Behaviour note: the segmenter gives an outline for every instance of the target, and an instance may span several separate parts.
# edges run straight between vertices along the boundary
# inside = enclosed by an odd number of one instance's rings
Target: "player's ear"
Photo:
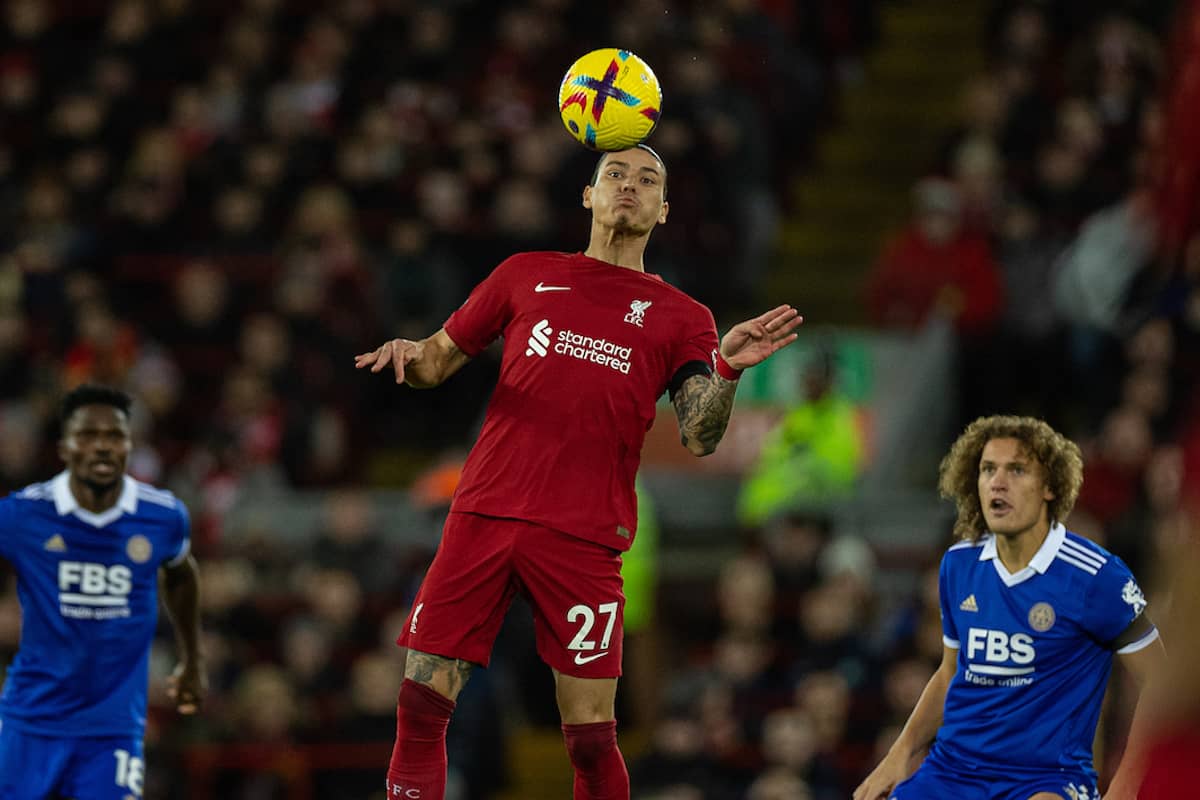
[[[582,197],[582,204],[585,209],[592,209],[592,204],[591,199],[592,189],[592,185],[587,185],[583,188]]]
[[[58,440],[56,448],[59,458],[65,463],[68,459],[68,455],[69,455],[65,437]]]
[[[662,224],[666,223],[668,215],[669,209],[669,204],[667,201],[663,201],[658,219],[658,224]]]

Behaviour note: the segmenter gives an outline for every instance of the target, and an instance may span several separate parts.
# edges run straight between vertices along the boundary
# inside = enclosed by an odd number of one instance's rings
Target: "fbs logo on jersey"
[[[1025,633],[1010,634],[1005,631],[971,627],[968,632],[967,649],[967,659],[971,670],[978,673],[997,675],[1020,675],[1034,672],[1032,665],[1036,656],[1033,637]],[[980,655],[984,664],[977,663]],[[1018,666],[1007,666],[1012,663]]]
[[[971,612],[978,612],[979,610],[977,602],[974,594],[970,594],[959,606],[960,610]]]
[[[68,549],[61,534],[55,534],[48,539],[47,539],[43,546],[43,549],[50,552],[64,552]]]
[[[132,588],[132,571],[125,565],[111,565],[63,560],[58,565],[58,580],[60,612],[65,616],[77,619],[108,619],[130,616],[129,598]]]

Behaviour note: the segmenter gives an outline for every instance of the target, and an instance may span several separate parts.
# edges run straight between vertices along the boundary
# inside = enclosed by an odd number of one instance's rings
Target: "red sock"
[[[574,800],[630,800],[630,784],[625,762],[617,744],[615,721],[572,725],[562,725],[567,750],[575,771]]]
[[[396,738],[387,776],[387,800],[443,800],[447,774],[446,733],[450,718],[456,704],[436,691],[412,680],[405,678],[400,691],[397,704],[397,727]]]

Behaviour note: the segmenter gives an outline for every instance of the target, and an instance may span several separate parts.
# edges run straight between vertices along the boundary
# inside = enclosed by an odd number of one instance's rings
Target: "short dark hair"
[[[648,153],[658,162],[662,169],[663,173],[663,196],[665,201],[667,193],[667,169],[664,161],[657,151],[644,143],[640,143],[629,149],[640,149]],[[595,166],[589,185],[594,187],[597,184],[604,161],[612,153],[607,151],[601,154]]]
[[[132,397],[125,392],[112,387],[96,384],[85,384],[80,385],[65,395],[61,403],[60,422],[64,427],[72,414],[81,407],[89,405],[106,405],[123,412],[127,419],[130,415],[132,404]]]

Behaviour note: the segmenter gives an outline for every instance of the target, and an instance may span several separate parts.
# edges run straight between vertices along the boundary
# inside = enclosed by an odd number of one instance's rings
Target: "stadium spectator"
[[[809,357],[802,372],[800,400],[767,436],[757,460],[743,480],[738,499],[738,520],[748,527],[759,526],[780,515],[790,513],[829,514],[835,505],[850,496],[864,464],[866,447],[856,407],[838,387],[835,354],[819,346]]]

